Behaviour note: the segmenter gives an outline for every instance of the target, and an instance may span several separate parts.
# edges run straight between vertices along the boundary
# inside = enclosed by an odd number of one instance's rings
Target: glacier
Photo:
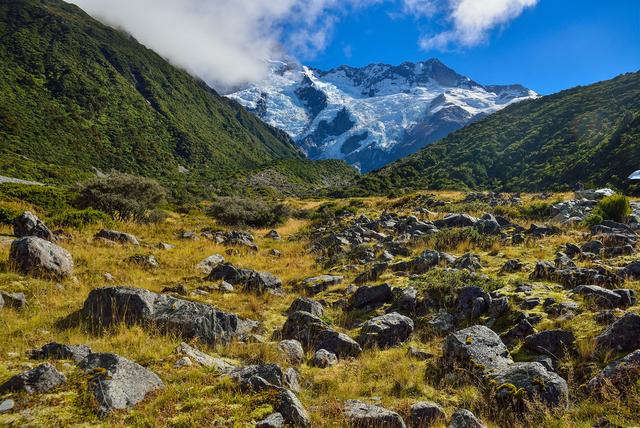
[[[269,73],[262,81],[248,84],[225,95],[235,100],[269,124],[287,132],[301,149],[312,159],[341,158],[364,172],[374,170],[402,157],[409,155],[474,121],[516,102],[538,97],[537,93],[520,85],[483,85],[457,73],[436,59],[416,63],[406,62],[400,65],[373,64],[360,68],[341,66],[328,71],[322,71],[290,61],[269,61]]]

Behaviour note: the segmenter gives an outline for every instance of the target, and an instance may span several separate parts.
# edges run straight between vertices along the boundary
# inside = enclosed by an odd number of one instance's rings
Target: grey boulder
[[[529,399],[536,399],[550,407],[566,407],[568,404],[568,386],[565,380],[552,371],[548,371],[540,362],[518,362],[498,368],[491,373],[491,377],[499,385],[496,391],[497,398],[510,400],[514,398],[514,393],[519,389],[523,389]]]
[[[221,263],[225,261],[224,257],[218,254],[214,254],[204,259],[196,265],[196,268],[204,274],[209,275],[214,267]]]
[[[414,324],[412,319],[400,314],[396,312],[391,313],[375,317],[365,322],[360,331],[357,341],[364,347],[369,347],[376,346],[380,348],[386,348],[395,346],[406,341],[414,330]]]
[[[0,385],[0,394],[11,392],[39,393],[46,392],[67,381],[65,376],[61,373],[50,363],[44,363],[32,369],[19,374],[12,377]]]
[[[339,358],[353,357],[354,358],[361,354],[362,350],[361,346],[357,342],[347,335],[330,329],[324,329],[317,334],[314,341],[314,349],[324,349],[334,354]]]
[[[326,368],[334,365],[338,362],[336,355],[324,349],[320,349],[315,353],[311,363],[312,366],[322,368]]]
[[[247,290],[260,293],[268,291],[280,291],[283,283],[275,276],[268,272],[261,272],[249,269],[238,268],[229,263],[223,262],[213,267],[206,279],[210,281],[224,280],[234,286],[238,285],[243,287]]]
[[[304,351],[300,342],[296,340],[291,339],[287,339],[279,342],[278,346],[280,350],[285,358],[290,364],[297,365],[304,363]]]
[[[602,308],[613,308],[626,307],[635,304],[636,299],[635,292],[632,290],[627,289],[611,290],[595,285],[581,285],[573,289],[574,293],[581,295],[587,299],[593,301],[598,306]]]
[[[446,415],[442,407],[435,403],[431,402],[419,402],[413,404],[410,409],[409,426],[413,428],[426,428],[430,427],[436,423],[445,419]]]
[[[343,280],[343,276],[327,275],[319,275],[319,276],[308,278],[303,281],[303,285],[309,294],[314,295],[327,290],[330,286],[340,284]]]
[[[164,387],[162,380],[154,373],[138,364],[118,355],[110,353],[92,353],[79,363],[79,367],[86,373],[91,375],[89,382],[89,388],[97,402],[99,414],[104,415],[114,410],[129,409],[141,401],[151,392]]]
[[[443,352],[443,357],[446,363],[453,365],[457,364],[470,369],[485,372],[503,367],[506,365],[513,363],[508,350],[498,335],[486,326],[475,325],[470,327],[457,331],[448,335],[445,340]]]
[[[297,311],[302,311],[310,313],[315,316],[319,317],[323,315],[324,311],[322,304],[316,301],[306,297],[299,297],[294,300],[286,312],[290,314]]]
[[[26,296],[22,293],[11,293],[0,290],[0,302],[3,301],[5,306],[18,310],[22,310],[27,307]],[[2,306],[0,303],[0,309]]]
[[[307,412],[297,396],[291,390],[283,390],[278,394],[276,409],[283,417],[286,423],[290,426],[296,428],[306,428],[311,426],[311,422]]]
[[[196,338],[208,343],[228,342],[232,339],[252,330],[256,325],[254,321],[242,319],[235,314],[223,312],[212,306],[206,304],[179,299],[168,295],[160,295],[144,289],[120,286],[98,288],[91,291],[84,303],[82,311],[84,318],[90,321],[94,327],[100,328],[121,322],[144,325],[151,324],[156,326],[163,330],[174,332],[186,338]]]
[[[256,423],[255,428],[282,428],[286,425],[282,414],[276,412],[271,414],[264,419]]]
[[[178,355],[182,355],[187,357],[191,360],[205,367],[213,368],[222,373],[229,373],[235,369],[234,366],[219,358],[215,358],[184,342],[182,342],[178,347],[176,351]]]
[[[382,305],[393,300],[393,293],[391,288],[387,283],[375,286],[360,286],[351,297],[349,302],[349,306],[354,309],[364,310],[374,308]]]
[[[524,348],[532,352],[547,355],[555,360],[559,359],[575,350],[575,336],[571,331],[556,329],[554,330],[547,330],[532,334],[526,337],[524,341]]]
[[[588,391],[597,392],[603,387],[610,384],[622,391],[627,387],[637,381],[640,370],[640,348],[622,358],[613,362],[608,365],[599,373],[587,383]]]
[[[126,233],[118,231],[106,229],[101,229],[93,238],[100,238],[112,241],[136,246],[140,245],[138,239],[133,235]]]
[[[51,241],[55,239],[54,235],[38,217],[29,211],[25,211],[19,216],[14,219],[13,226],[14,236],[19,237],[34,236]]]
[[[596,343],[599,348],[607,349],[611,349],[619,351],[633,351],[640,348],[640,315],[629,312],[610,325],[602,334],[596,337]]]
[[[13,241],[10,248],[9,261],[14,266],[22,273],[48,278],[60,279],[70,276],[73,272],[73,260],[71,254],[66,250],[48,241],[41,238],[31,236],[17,239]]]
[[[405,428],[405,424],[401,416],[397,413],[387,409],[355,400],[346,400],[344,407],[345,414],[349,422],[349,426],[353,428],[368,428],[372,427],[381,428]]]
[[[297,311],[290,314],[282,329],[282,337],[285,339],[294,339],[300,342],[304,348],[315,350],[324,349],[335,354],[338,358],[351,357],[357,357],[362,351],[360,345],[347,335],[330,329],[326,323],[318,317],[307,312],[301,311]]]
[[[486,425],[473,414],[473,413],[466,409],[458,409],[452,416],[448,428],[486,428]]]
[[[286,386],[285,377],[281,367],[275,364],[255,364],[231,370],[230,374],[231,378],[235,380],[240,386],[247,389],[260,390],[270,388],[283,388]]]
[[[28,352],[29,357],[33,359],[63,359],[72,360],[77,363],[83,360],[88,355],[91,353],[91,348],[86,345],[68,345],[55,342],[44,344],[40,349],[33,349]]]

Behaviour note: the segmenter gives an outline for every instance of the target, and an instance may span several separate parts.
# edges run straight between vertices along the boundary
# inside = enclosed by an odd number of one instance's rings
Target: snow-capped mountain
[[[412,153],[473,121],[515,102],[539,96],[521,85],[485,86],[455,72],[435,58],[419,63],[406,62],[398,66],[374,64],[361,68],[343,66],[327,71],[322,71],[292,63],[271,61],[268,78],[227,95],[270,124],[287,132],[312,159],[331,158],[343,159],[365,172],[378,168],[394,160]]]

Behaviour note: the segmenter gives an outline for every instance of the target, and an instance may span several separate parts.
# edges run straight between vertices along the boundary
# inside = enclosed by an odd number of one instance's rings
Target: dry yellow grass
[[[4,263],[0,268],[0,290],[26,293],[29,307],[21,312],[6,308],[0,311],[0,381],[37,364],[26,357],[26,351],[52,341],[90,345],[94,351],[114,352],[143,364],[160,375],[166,386],[129,412],[117,412],[102,420],[93,415],[91,398],[86,389],[86,379],[77,368],[60,361],[53,363],[70,378],[68,384],[48,394],[16,395],[17,411],[0,415],[0,426],[212,426],[249,427],[272,411],[269,395],[241,392],[228,378],[201,367],[174,368],[175,349],[182,339],[139,327],[116,326],[97,336],[81,325],[70,328],[60,326],[60,321],[80,307],[91,289],[106,285],[103,274],[109,272],[118,284],[140,287],[159,292],[166,286],[184,283],[191,289],[206,284],[195,265],[205,257],[218,253],[237,266],[269,271],[280,277],[285,285],[285,296],[262,295],[240,292],[228,294],[213,292],[207,295],[189,297],[262,322],[266,340],[285,322],[284,312],[297,294],[292,287],[299,280],[325,272],[308,250],[306,239],[289,239],[308,226],[308,221],[292,219],[277,229],[284,239],[276,241],[263,238],[268,229],[253,230],[260,251],[253,253],[217,245],[204,238],[194,241],[176,239],[178,232],[218,226],[208,217],[172,214],[166,222],[158,225],[116,224],[114,228],[137,235],[148,246],[136,247],[98,244],[91,239],[99,226],[69,231],[74,239],[60,244],[74,254],[75,277],[58,283],[12,273]],[[439,402],[450,416],[458,407],[466,407],[485,417],[493,413],[482,390],[472,383],[449,382],[432,374],[442,347],[442,337],[422,341],[417,333],[411,343],[386,351],[367,351],[356,360],[345,360],[328,369],[313,368],[305,364],[299,367],[303,389],[299,395],[308,410],[315,426],[344,426],[341,400],[356,399],[377,402],[406,416],[411,403],[423,400]],[[526,264],[524,272],[500,277],[507,284],[526,279],[537,259],[553,260],[555,252],[566,243],[580,241],[584,231],[578,227],[558,236],[529,241],[525,245],[516,247],[498,242],[483,249],[468,240],[446,250],[457,256],[469,251],[479,253],[484,264],[483,272],[495,277],[506,259],[517,258]],[[560,427],[592,426],[602,415],[619,424],[639,423],[638,410],[626,397],[618,397],[606,403],[591,400],[574,401],[564,415],[542,414],[535,424]],[[287,365],[272,342],[262,343],[235,343],[226,347],[194,343],[203,351],[226,358],[241,364],[260,360]],[[580,354],[586,358],[594,355],[593,337],[602,330],[588,312],[566,321],[544,320],[538,328],[564,327],[576,332]],[[398,201],[385,198],[364,198],[359,212],[375,217]],[[162,267],[154,271],[144,270],[124,262],[125,258],[138,253],[155,255]],[[535,284],[533,296],[569,299],[568,291],[554,284]],[[349,285],[358,272],[344,271],[345,282],[321,296],[332,302],[342,296],[336,292]],[[435,355],[433,360],[419,361],[408,356],[407,348],[412,344]],[[327,307],[327,317],[341,330],[342,309]],[[300,208],[315,209],[327,201],[288,201]],[[397,286],[407,285],[408,279],[386,274],[377,282],[388,281]],[[455,202],[464,198],[461,192],[439,192],[439,198]],[[163,251],[154,247],[159,242],[175,243],[176,249]],[[8,243],[1,243],[0,261],[8,260]],[[529,420],[510,419],[513,426],[531,426]],[[639,282],[630,282],[625,285],[640,292]],[[416,245],[414,253],[429,248],[427,243]],[[0,235],[10,235],[11,229],[2,225]],[[280,251],[281,257],[270,256],[271,248]],[[505,423],[488,420],[490,427]]]

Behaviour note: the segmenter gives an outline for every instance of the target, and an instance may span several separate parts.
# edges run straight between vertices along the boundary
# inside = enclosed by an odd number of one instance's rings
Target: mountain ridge
[[[565,90],[558,93],[515,104],[453,133],[432,145],[412,155],[384,167],[362,178],[355,192],[392,192],[404,189],[465,189],[514,191],[569,190],[576,185],[607,186],[628,190],[636,188],[626,177],[640,166],[640,72],[624,73],[612,79]]]
[[[405,62],[399,65],[372,64],[362,67],[343,65],[324,71],[285,61],[270,61],[270,74],[263,80],[226,95],[236,100],[266,122],[287,132],[311,159],[334,158],[342,159],[366,172],[418,150],[466,124],[519,100],[537,97],[536,93],[520,85],[482,85],[456,72],[437,59],[434,58],[416,63]]]
[[[0,4],[0,63],[4,71],[0,81],[0,159],[0,169],[11,176],[45,182],[68,183],[92,175],[94,168],[107,171],[111,169],[156,178],[169,187],[203,195],[214,193],[228,186],[224,183],[283,159],[305,159],[304,155],[284,132],[264,123],[236,102],[220,95],[201,80],[174,66],[127,34],[96,21],[75,5],[56,0],[8,0]]]

